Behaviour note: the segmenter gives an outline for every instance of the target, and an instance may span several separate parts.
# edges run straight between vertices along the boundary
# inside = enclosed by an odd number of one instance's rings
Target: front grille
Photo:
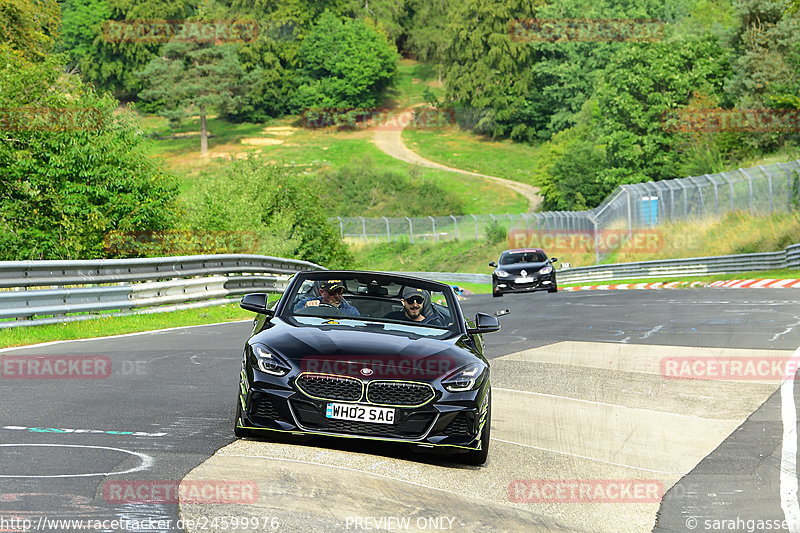
[[[361,399],[362,393],[362,384],[360,380],[343,376],[336,376],[316,374],[304,374],[297,377],[296,384],[299,390],[308,396],[322,399],[338,401],[357,401]]]
[[[267,397],[262,396],[254,400],[253,415],[259,417],[266,418],[274,420],[279,418],[278,412],[270,399]]]
[[[374,381],[369,383],[367,391],[367,399],[370,403],[389,405],[411,405],[415,406],[424,404],[434,398],[434,391],[430,385],[423,383],[419,383],[396,381]]]

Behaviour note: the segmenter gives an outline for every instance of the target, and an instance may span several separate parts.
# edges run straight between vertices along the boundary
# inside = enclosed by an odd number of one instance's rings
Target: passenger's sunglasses
[[[415,303],[416,303],[421,305],[424,301],[424,299],[420,297],[411,297],[407,299],[404,300],[410,304]]]

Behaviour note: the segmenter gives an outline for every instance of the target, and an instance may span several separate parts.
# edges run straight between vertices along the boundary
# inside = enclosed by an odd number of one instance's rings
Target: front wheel
[[[495,297],[502,297],[503,295],[501,291],[500,293],[495,285],[494,285],[493,284],[492,296]]]
[[[557,286],[554,286],[548,289],[548,293],[557,293],[558,291],[558,290]]]

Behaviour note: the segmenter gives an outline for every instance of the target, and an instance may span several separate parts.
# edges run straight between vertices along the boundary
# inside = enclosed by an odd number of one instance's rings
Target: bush
[[[507,229],[496,220],[489,224],[485,227],[486,241],[490,244],[497,244],[507,239]]]
[[[347,267],[352,260],[335,227],[329,223],[323,210],[317,188],[306,177],[296,175],[281,167],[267,166],[255,158],[233,162],[218,179],[205,181],[187,202],[189,229],[201,235],[216,234],[229,237],[218,239],[217,253],[240,253],[244,251],[268,255],[306,260],[332,268]]]

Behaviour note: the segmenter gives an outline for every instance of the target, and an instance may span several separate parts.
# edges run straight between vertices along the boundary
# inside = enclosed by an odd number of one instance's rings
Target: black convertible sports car
[[[497,263],[491,261],[488,265],[495,268],[492,275],[493,297],[502,297],[504,293],[541,291],[558,292],[555,270],[552,264],[559,260],[555,258],[548,258],[543,250],[536,248],[529,249],[514,249],[503,251]]]
[[[296,274],[277,303],[268,309],[266,294],[248,294],[241,301],[242,308],[258,313],[253,332],[244,349],[235,427],[236,437],[265,436],[276,432],[365,438],[405,443],[457,454],[459,461],[479,466],[487,460],[491,412],[489,365],[484,356],[482,334],[500,330],[497,316],[478,313],[473,321],[466,320],[451,286],[411,277],[372,272],[316,271]]]

